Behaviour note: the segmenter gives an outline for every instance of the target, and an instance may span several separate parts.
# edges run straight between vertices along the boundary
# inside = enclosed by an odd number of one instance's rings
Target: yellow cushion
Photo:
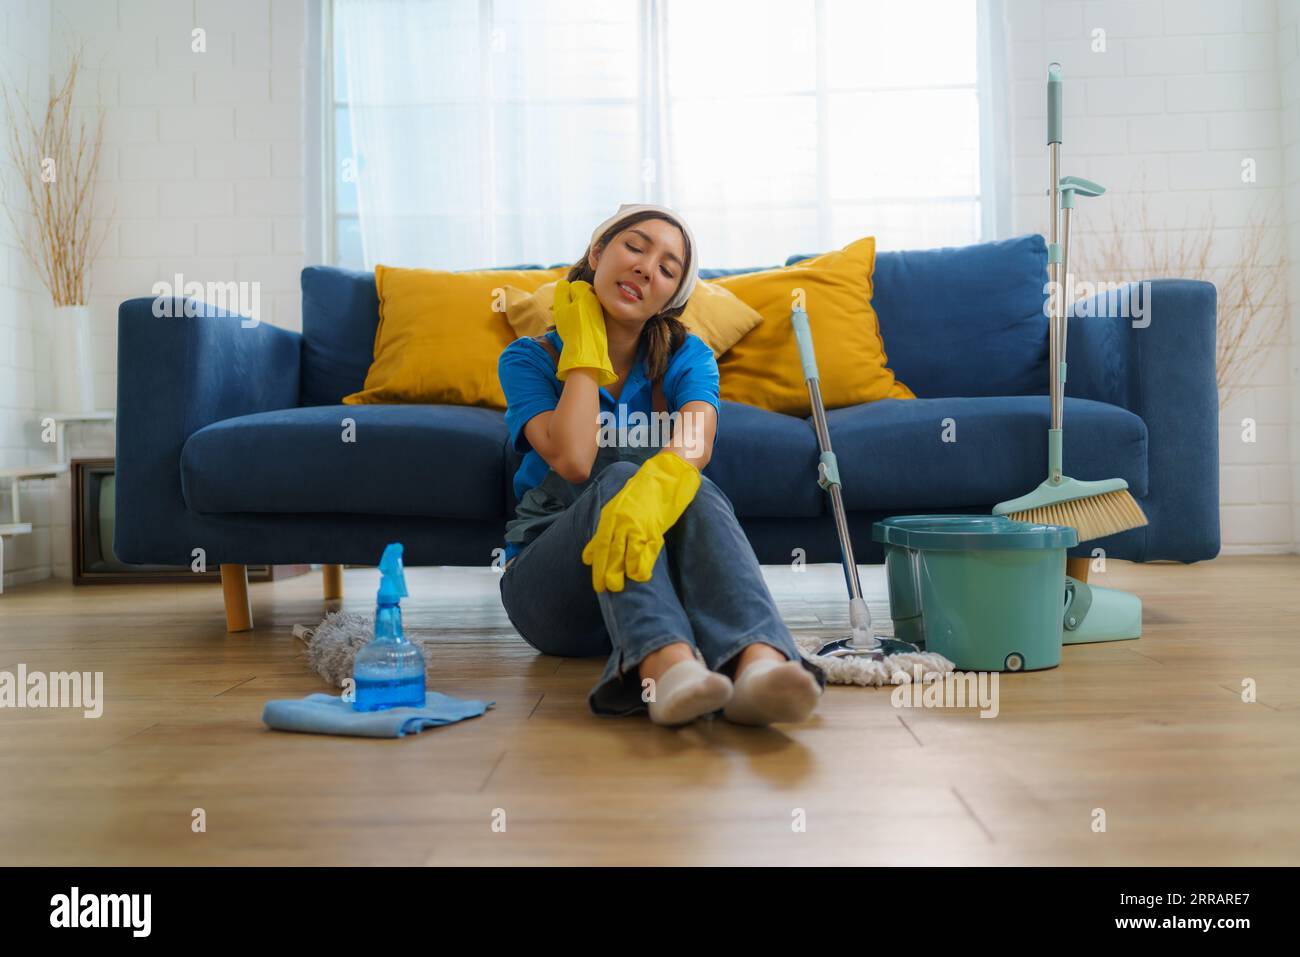
[[[760,323],[763,317],[729,291],[708,281],[699,281],[694,289],[681,318],[684,325],[711,347],[716,357],[724,353]],[[556,282],[549,282],[533,291],[507,287],[506,292],[508,321],[516,336],[538,336],[553,323],[552,307]]]
[[[568,274],[568,266],[547,270],[489,270],[456,272],[376,266],[375,271],[380,317],[373,348],[373,360],[362,390],[342,398],[344,404],[389,404],[412,403],[472,405],[505,410],[507,403],[496,372],[500,353],[516,338],[505,318],[505,287],[530,289]]]
[[[915,398],[914,394],[889,369],[876,315],[871,305],[875,249],[875,237],[866,237],[841,249],[782,268],[720,278],[712,282],[728,290],[761,313],[764,321],[719,359],[720,398],[795,416],[810,416],[811,406],[790,318],[794,291],[801,288],[810,322],[824,405],[829,409],[865,403],[884,398]]]

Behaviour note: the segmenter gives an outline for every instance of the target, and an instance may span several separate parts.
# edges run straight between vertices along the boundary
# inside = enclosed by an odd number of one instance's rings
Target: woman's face
[[[662,311],[678,289],[684,275],[685,243],[681,230],[673,224],[661,219],[648,219],[636,223],[615,234],[606,247],[593,250],[591,260],[595,270],[593,289],[609,318],[642,322]]]

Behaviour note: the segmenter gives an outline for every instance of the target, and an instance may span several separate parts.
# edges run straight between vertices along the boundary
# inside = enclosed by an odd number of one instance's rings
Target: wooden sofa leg
[[[228,633],[247,631],[253,628],[246,567],[241,564],[221,564],[220,569],[227,628]]]
[[[323,600],[341,600],[343,596],[343,566],[339,564],[324,564],[322,568],[323,572]]]
[[[1081,582],[1087,583],[1091,558],[1087,557],[1073,557],[1067,556],[1067,575]]]

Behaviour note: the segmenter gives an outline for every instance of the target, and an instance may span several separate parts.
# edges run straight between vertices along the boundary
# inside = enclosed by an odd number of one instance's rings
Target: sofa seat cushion
[[[816,517],[824,512],[824,493],[816,483],[818,452],[816,437],[807,419],[780,414],[745,404],[722,400],[718,436],[710,462],[703,473],[717,484],[730,499],[738,517]]]
[[[217,421],[192,434],[181,451],[182,492],[189,509],[202,513],[341,513],[423,516],[468,519],[503,518],[503,448],[507,434],[502,413],[490,409],[443,405],[330,405],[271,411]],[[351,435],[344,434],[348,419],[355,423]]]
[[[987,507],[1032,491],[1046,478],[1050,408],[1047,396],[988,397],[888,400],[830,411],[827,416],[832,445],[839,463],[845,503],[850,510],[904,509],[913,512],[925,507]],[[1125,479],[1136,497],[1147,496],[1147,427],[1140,417],[1122,408],[1097,401],[1067,398],[1064,407],[1064,472],[1071,477],[1090,480],[1117,477]]]

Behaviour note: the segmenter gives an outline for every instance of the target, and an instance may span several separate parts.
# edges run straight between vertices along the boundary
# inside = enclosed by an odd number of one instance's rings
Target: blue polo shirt
[[[542,346],[528,337],[522,337],[510,344],[501,354],[498,365],[499,378],[507,400],[505,418],[512,447],[524,456],[513,478],[513,488],[516,500],[520,500],[527,491],[541,483],[550,467],[529,442],[524,431],[525,424],[538,414],[558,407],[564,383],[556,378],[554,362]],[[718,367],[711,348],[694,333],[689,334],[671,358],[661,384],[669,412],[676,412],[687,402],[698,400],[707,401],[720,411]],[[642,353],[638,352],[637,359],[616,401],[604,387],[599,388],[600,411],[612,413],[617,421],[638,411],[648,415],[653,411],[652,384],[646,375]],[[564,348],[557,331],[552,330],[545,335],[559,353]],[[505,557],[507,561],[523,548],[506,542]]]

